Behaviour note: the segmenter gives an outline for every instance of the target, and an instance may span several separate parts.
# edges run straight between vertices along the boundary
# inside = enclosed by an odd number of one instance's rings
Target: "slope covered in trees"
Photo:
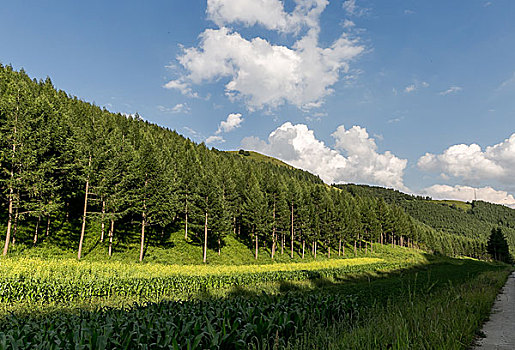
[[[228,236],[245,244],[258,260],[264,249],[273,258],[277,253],[303,257],[308,254],[343,255],[346,248],[368,250],[370,242],[408,246],[422,243],[427,248],[447,254],[467,254],[480,257],[486,254],[486,242],[481,235],[443,229],[426,221],[413,210],[405,212],[407,199],[403,201],[346,191],[327,186],[315,175],[267,159],[209,149],[203,144],[196,144],[173,131],[142,120],[138,115],[130,116],[115,114],[55,89],[49,78],[43,81],[31,80],[24,71],[16,72],[9,66],[0,66],[0,163],[3,171],[0,175],[1,202],[0,213],[4,229],[4,256],[14,247],[28,247],[45,244],[76,252],[79,259],[92,250],[101,249],[107,257],[122,251],[127,244],[139,244],[139,260],[143,260],[147,246],[171,247],[170,235],[180,233],[188,244],[203,247],[199,261],[206,262],[208,249],[222,255]]]
[[[429,197],[413,196],[395,190],[372,186],[348,184],[335,186],[355,196],[366,197],[383,198],[387,203],[401,207],[404,211],[417,220],[443,234],[464,237],[481,243],[481,250],[485,249],[488,238],[493,230],[501,229],[507,240],[511,251],[515,252],[515,210],[502,205],[493,204],[482,201],[473,201],[469,203],[463,203],[459,206],[455,203],[433,200]],[[463,208],[471,208],[466,210]]]

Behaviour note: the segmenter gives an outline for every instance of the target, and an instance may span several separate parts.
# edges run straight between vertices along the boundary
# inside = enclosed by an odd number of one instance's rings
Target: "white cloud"
[[[193,137],[198,139],[198,138],[202,139],[204,138],[202,134],[199,132],[189,127],[185,126],[184,129],[185,131]]]
[[[462,87],[456,86],[452,86],[446,90],[440,92],[439,95],[445,96],[443,95],[453,94],[458,92],[462,90]]]
[[[502,82],[496,90],[499,91],[504,89],[507,87],[512,86],[510,85],[515,85],[515,72],[514,72],[511,77],[510,77]]]
[[[415,14],[415,11],[409,9],[405,9],[404,12],[405,15],[411,15]]]
[[[464,201],[471,201],[475,199],[493,203],[500,204],[515,208],[515,199],[513,195],[501,190],[496,190],[491,187],[474,188],[474,187],[456,185],[455,186],[442,185],[439,184],[426,188],[423,192],[435,199],[448,199]]]
[[[185,103],[180,103],[175,105],[175,106],[171,108],[160,105],[156,106],[158,110],[164,113],[170,113],[174,114],[181,113],[187,114],[191,111],[190,107]]]
[[[358,126],[354,126],[348,130],[341,125],[332,135],[335,140],[335,149],[331,149],[315,137],[314,132],[305,125],[301,124],[294,125],[288,122],[270,133],[267,142],[255,137],[244,138],[241,143],[243,148],[257,151],[280,159],[294,166],[317,174],[327,183],[355,182],[368,183],[398,188],[403,190],[407,190],[403,183],[403,173],[408,160],[396,158],[391,152],[377,153],[377,147],[374,139],[370,138],[366,130]]]
[[[418,160],[418,167],[423,170],[428,171],[441,172],[451,176],[461,178],[467,181],[478,183],[485,181],[497,181],[515,187],[515,178],[513,175],[515,172],[515,132],[507,139],[497,144],[486,147],[485,151],[478,144],[465,145],[467,144],[460,144],[449,147],[443,153],[438,155],[427,153]]]
[[[208,0],[207,5],[207,17],[220,27],[224,27],[228,24],[237,23],[250,27],[258,24],[270,30],[282,32],[297,32],[303,27],[314,28],[318,26],[318,17],[328,4],[328,0],[295,0],[296,5],[295,8],[291,13],[287,13],[284,8],[283,2],[279,0]]]
[[[412,92],[416,90],[416,88],[415,84],[413,84],[406,86],[406,88],[404,90],[404,92],[408,93]]]
[[[318,32],[311,30],[303,37],[295,43],[292,49],[285,46],[274,45],[261,38],[246,40],[241,35],[226,28],[219,29],[207,29],[201,36],[200,48],[187,48],[178,59],[188,73],[186,79],[196,84],[221,78],[229,78],[229,82],[225,85],[226,93],[230,98],[243,98],[250,110],[259,109],[266,107],[276,107],[286,102],[298,106],[299,108],[312,105],[317,106],[323,102],[324,97],[332,93],[331,86],[338,81],[340,72],[347,72],[349,68],[348,62],[360,54],[365,49],[344,34],[328,48],[318,47]],[[187,92],[189,91],[172,81],[168,84],[177,85]]]
[[[368,9],[366,8],[361,7],[356,4],[356,0],[347,0],[343,2],[343,7],[345,11],[346,11],[348,15],[359,17],[366,15],[368,13]]]
[[[198,84],[225,81],[225,94],[232,100],[241,99],[246,103],[249,110],[272,108],[288,103],[303,109],[318,108],[333,91],[331,87],[339,80],[340,76],[349,72],[349,63],[364,51],[364,46],[344,33],[328,47],[319,47],[320,16],[328,4],[328,0],[295,0],[295,8],[290,12],[286,12],[282,0],[208,0],[207,16],[220,27],[216,29],[206,29],[200,36],[200,43],[197,47],[183,48],[177,59],[184,70],[182,76],[167,83],[166,88],[175,89],[188,96],[199,97],[192,89],[193,84]],[[258,24],[270,30],[293,33],[296,39],[295,43],[290,47],[271,43],[264,38],[257,37],[250,39],[245,38],[238,32],[225,26],[234,23],[249,27]],[[305,29],[300,37],[301,29]]]
[[[229,114],[226,120],[221,122],[215,134],[219,134],[223,132],[227,133],[241,126],[241,124],[244,120],[244,118],[242,118],[242,114],[238,113],[231,113],[233,114]]]
[[[386,122],[389,123],[397,123],[403,120],[405,118],[401,117],[398,117],[390,119]]]
[[[346,19],[345,19],[343,23],[343,27],[346,28],[351,28],[355,26],[355,23],[353,21]]]
[[[205,141],[206,144],[221,143],[225,142],[225,141],[222,136],[211,135],[213,136],[209,136]]]
[[[430,86],[431,85],[427,82],[423,81],[421,84],[422,87],[426,88]]]
[[[175,79],[177,80],[172,80],[165,84],[164,87],[168,89],[174,89],[180,91],[183,95],[194,98],[199,98],[199,97],[198,93],[194,92],[187,82],[186,83],[183,79]]]

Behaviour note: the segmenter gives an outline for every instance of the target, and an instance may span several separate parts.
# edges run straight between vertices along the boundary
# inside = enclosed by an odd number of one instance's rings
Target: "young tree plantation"
[[[371,251],[374,243],[408,246],[417,246],[451,255],[488,256],[486,240],[492,226],[483,224],[485,232],[470,235],[460,229],[468,221],[451,219],[457,225],[449,229],[434,223],[443,216],[429,213],[435,210],[451,210],[434,204],[434,209],[423,208],[421,213],[432,216],[429,222],[408,203],[426,203],[418,201],[400,202],[393,197],[370,196],[364,187],[330,187],[310,173],[277,163],[253,160],[247,152],[232,153],[209,149],[203,144],[196,144],[173,131],[145,121],[137,115],[115,114],[55,89],[49,77],[43,81],[31,80],[24,71],[15,71],[9,66],[0,66],[0,109],[2,212],[5,228],[3,255],[8,255],[13,245],[36,246],[45,240],[51,242],[56,231],[66,227],[69,235],[65,249],[76,250],[78,260],[84,257],[84,240],[93,238],[85,235],[94,224],[97,243],[107,246],[107,255],[116,254],[117,243],[137,238],[140,246],[139,261],[144,260],[146,245],[163,243],[167,232],[184,229],[184,239],[191,244],[201,244],[204,253],[198,259],[207,262],[207,250],[214,250],[223,255],[226,236],[232,235],[252,249],[256,260],[266,251],[273,259],[278,254],[298,254],[303,257],[309,252],[315,257],[322,252],[329,257],[355,253],[357,249]],[[484,204],[475,202],[472,212],[476,213]],[[499,223],[507,222],[502,214],[497,214]]]

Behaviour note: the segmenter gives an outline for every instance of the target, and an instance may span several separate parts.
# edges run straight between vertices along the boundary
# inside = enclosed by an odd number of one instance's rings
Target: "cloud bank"
[[[478,144],[462,144],[454,145],[448,148],[441,154],[436,154],[427,153],[418,160],[418,166],[421,170],[441,173],[445,176],[452,176],[473,183],[481,183],[485,181],[497,181],[511,188],[515,188],[515,178],[513,175],[515,172],[515,132],[507,139],[495,145],[486,147],[484,150]]]
[[[374,138],[370,138],[365,128],[354,126],[347,130],[342,124],[332,135],[335,140],[334,150],[327,146],[321,141],[316,138],[313,131],[303,124],[294,125],[288,121],[270,133],[267,142],[255,137],[248,137],[243,139],[241,143],[243,148],[257,151],[282,160],[293,166],[318,174],[327,183],[340,183],[347,182],[370,183],[404,190],[408,190],[403,183],[403,174],[408,160],[398,158],[390,152],[378,153]]]
[[[475,199],[508,206],[515,209],[515,200],[514,196],[505,191],[500,190],[496,190],[491,187],[473,188],[474,187],[456,185],[456,186],[441,185],[437,184],[427,188],[424,190],[424,194],[428,195],[435,199],[451,199],[463,201],[471,201]]]

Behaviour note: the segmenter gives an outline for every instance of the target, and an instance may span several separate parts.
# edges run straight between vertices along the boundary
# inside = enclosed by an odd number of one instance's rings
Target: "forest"
[[[511,254],[515,252],[515,210],[505,206],[477,200],[464,204],[462,209],[451,202],[441,201],[435,201],[428,197],[409,195],[395,190],[372,186],[348,184],[335,186],[358,197],[380,198],[392,205],[399,206],[412,217],[430,227],[443,236],[451,235],[460,237],[469,241],[480,242],[480,248],[483,255],[487,246],[487,241],[494,230],[501,230],[509,245]]]
[[[368,247],[371,242],[404,246],[415,246],[449,255],[487,256],[486,235],[497,222],[512,235],[513,211],[509,209],[503,211],[494,206],[475,201],[470,214],[385,189],[355,186],[327,186],[319,177],[277,162],[253,158],[248,151],[225,152],[193,142],[173,131],[145,121],[138,115],[116,114],[55,89],[50,79],[40,80],[32,79],[22,70],[16,71],[10,66],[0,66],[0,116],[1,210],[0,216],[5,233],[3,255],[8,255],[10,248],[25,249],[44,243],[54,245],[64,250],[75,250],[79,260],[84,256],[84,244],[94,236],[105,248],[108,257],[126,242],[138,242],[140,247],[139,260],[143,261],[147,244],[165,245],[170,232],[183,232],[185,242],[202,246],[202,261],[207,263],[207,250],[213,250],[221,254],[227,237],[231,235],[252,249],[257,260],[263,247],[272,258],[279,252],[303,257],[309,253],[316,258],[317,253],[340,256],[347,246],[354,250]]]

